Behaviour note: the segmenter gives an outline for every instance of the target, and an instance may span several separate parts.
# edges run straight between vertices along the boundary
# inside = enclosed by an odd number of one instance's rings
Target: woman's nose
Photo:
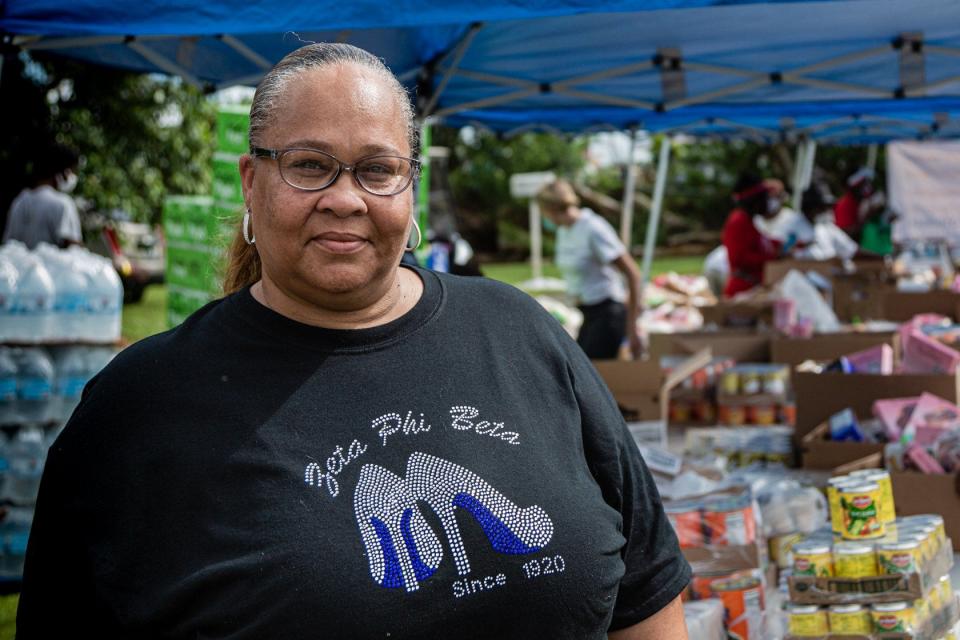
[[[366,192],[360,187],[351,171],[344,169],[331,185],[319,192],[316,208],[321,210],[328,211],[340,217],[346,217],[352,215],[361,215],[367,212],[367,207],[365,198]]]

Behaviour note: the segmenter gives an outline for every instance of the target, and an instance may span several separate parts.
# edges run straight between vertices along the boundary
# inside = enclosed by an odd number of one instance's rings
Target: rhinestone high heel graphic
[[[537,505],[521,508],[480,477],[465,468],[440,458],[415,451],[407,462],[406,481],[413,498],[425,501],[438,516],[448,539],[458,573],[463,576],[470,572],[470,565],[455,516],[455,508],[462,508],[471,514],[481,526],[494,550],[504,554],[525,554],[538,551],[550,542],[553,532],[553,524],[547,513]]]
[[[408,592],[419,589],[419,581],[429,578],[439,566],[443,554],[441,542],[421,513],[405,481],[383,467],[369,463],[361,469],[359,481],[354,496],[354,510],[365,547],[372,577],[381,586],[391,588],[404,587]]]

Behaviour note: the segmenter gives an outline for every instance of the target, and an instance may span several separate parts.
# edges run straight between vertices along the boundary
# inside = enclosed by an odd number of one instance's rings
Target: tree
[[[82,156],[77,195],[89,200],[96,210],[124,209],[134,220],[159,222],[163,199],[167,193],[190,194],[208,193],[210,180],[209,166],[213,145],[215,107],[198,89],[168,76],[135,74],[52,57],[32,58],[23,53],[5,56],[0,91],[4,104],[14,107],[3,122],[3,139],[9,142],[0,149],[0,163],[11,180],[5,181],[0,205],[4,216],[12,199],[28,182],[31,154],[45,142],[54,141],[74,147]]]
[[[512,198],[509,191],[509,179],[512,174],[537,171],[554,171],[558,176],[573,178],[585,164],[586,141],[541,133],[525,133],[509,139],[472,129],[463,132],[438,126],[433,132],[433,144],[451,148],[449,179],[462,232],[479,251],[523,254],[528,248],[528,208],[526,202]]]

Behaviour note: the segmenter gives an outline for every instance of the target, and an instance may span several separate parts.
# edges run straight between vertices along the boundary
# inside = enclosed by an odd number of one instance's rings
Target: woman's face
[[[359,294],[359,300],[385,292],[392,282],[408,237],[411,220],[412,188],[393,196],[375,196],[361,189],[350,172],[343,171],[334,184],[320,191],[302,191],[287,185],[281,177],[276,159],[243,157],[240,165],[246,202],[251,212],[251,225],[265,278],[288,296],[313,304],[328,300],[331,294]],[[402,110],[389,86],[376,73],[354,64],[339,64],[316,70],[310,70],[289,81],[274,110],[272,124],[264,130],[258,145],[272,150],[303,147],[323,150],[348,165],[373,154],[411,156]]]

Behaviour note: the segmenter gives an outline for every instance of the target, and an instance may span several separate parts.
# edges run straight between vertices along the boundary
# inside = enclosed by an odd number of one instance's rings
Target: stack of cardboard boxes
[[[164,203],[164,227],[167,243],[167,270],[168,296],[167,317],[169,326],[175,326],[205,304],[221,295],[227,250],[237,230],[243,210],[243,197],[238,166],[239,156],[247,151],[247,134],[249,126],[248,107],[222,107],[217,116],[217,148],[212,161],[213,186],[211,196],[169,196]]]

